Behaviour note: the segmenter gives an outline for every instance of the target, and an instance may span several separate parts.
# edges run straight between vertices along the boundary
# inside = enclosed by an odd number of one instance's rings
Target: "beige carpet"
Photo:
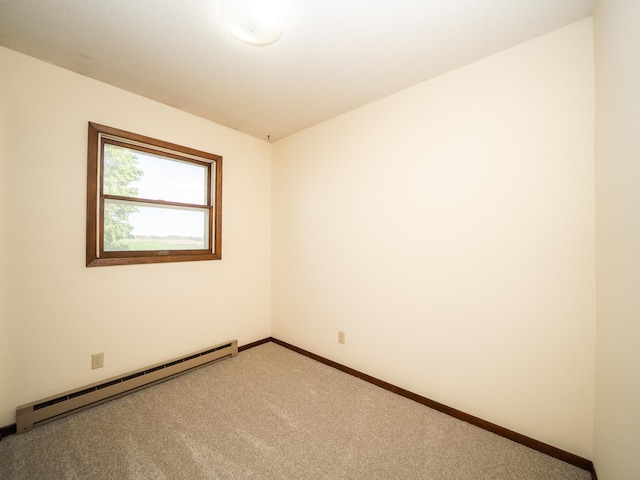
[[[40,427],[25,434],[7,437],[0,442],[0,479],[33,479],[169,479],[420,479],[589,480],[590,473],[413,402],[272,343],[268,343],[243,352],[233,359],[225,360],[170,381]]]

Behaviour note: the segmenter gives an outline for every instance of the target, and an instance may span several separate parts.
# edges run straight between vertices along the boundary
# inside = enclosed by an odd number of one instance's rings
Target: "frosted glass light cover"
[[[220,0],[220,17],[225,28],[234,36],[240,40],[251,45],[261,46],[273,43],[280,38],[284,30],[285,10],[285,0]]]

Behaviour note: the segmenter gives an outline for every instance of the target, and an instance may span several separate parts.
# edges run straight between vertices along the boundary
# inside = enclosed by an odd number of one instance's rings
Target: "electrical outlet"
[[[96,354],[91,355],[91,368],[94,369],[102,368],[104,365],[104,353],[100,353]]]
[[[339,331],[338,334],[338,342],[341,344],[345,344],[345,332],[341,331]]]

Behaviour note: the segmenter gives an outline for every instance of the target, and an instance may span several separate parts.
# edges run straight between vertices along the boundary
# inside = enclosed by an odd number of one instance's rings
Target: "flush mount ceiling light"
[[[240,40],[251,45],[260,46],[269,45],[279,39],[284,29],[285,7],[285,0],[220,0],[220,17],[225,28],[234,36]]]

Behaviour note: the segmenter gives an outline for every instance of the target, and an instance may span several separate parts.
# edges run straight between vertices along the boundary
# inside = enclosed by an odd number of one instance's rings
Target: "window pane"
[[[104,214],[104,251],[183,250],[209,249],[208,231],[209,221],[209,210],[205,209],[152,205],[106,199]]]
[[[115,145],[104,143],[104,193],[110,195],[127,196],[137,198],[203,205],[207,204],[208,169],[206,166],[177,160]]]

